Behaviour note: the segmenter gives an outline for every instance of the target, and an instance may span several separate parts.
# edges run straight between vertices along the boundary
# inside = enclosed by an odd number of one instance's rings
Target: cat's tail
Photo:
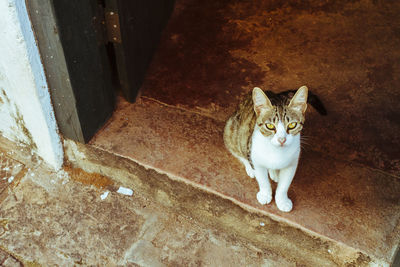
[[[308,96],[307,103],[308,103],[320,114],[324,116],[327,115],[327,111],[322,102],[317,95],[316,95],[310,91],[308,92]]]

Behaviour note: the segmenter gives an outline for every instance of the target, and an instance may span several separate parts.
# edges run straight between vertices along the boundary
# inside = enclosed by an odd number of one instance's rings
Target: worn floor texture
[[[177,0],[174,13],[166,29],[142,89],[142,95],[134,105],[119,99],[118,108],[110,122],[91,142],[94,147],[118,155],[165,174],[172,178],[228,200],[251,212],[264,215],[287,226],[299,229],[308,235],[359,253],[366,262],[387,265],[394,261],[400,238],[400,160],[399,156],[400,138],[400,1],[265,1],[211,1]],[[297,88],[305,84],[322,99],[328,111],[328,116],[320,116],[310,107],[307,112],[304,134],[307,138],[299,168],[289,194],[294,201],[294,210],[289,213],[281,213],[273,204],[262,206],[256,202],[257,183],[246,176],[244,169],[224,148],[222,134],[225,121],[233,111],[241,98],[256,86],[277,92]]]
[[[116,112],[109,122],[87,146],[65,139],[66,166],[62,171],[54,173],[22,147],[15,146],[0,137],[0,265],[5,266],[260,266],[391,266],[399,266],[400,260],[395,258],[400,240],[400,119],[400,1],[315,1],[268,1],[264,0],[246,1],[177,0],[174,13],[166,29],[143,86],[141,96],[134,105],[119,98]],[[256,202],[257,183],[246,176],[243,168],[224,148],[222,137],[224,123],[242,97],[255,86],[277,92],[297,88],[305,84],[322,99],[328,111],[328,116],[320,116],[309,107],[304,133],[308,140],[304,147],[299,168],[289,194],[295,203],[291,213],[281,213],[273,204],[262,206]],[[120,186],[133,189],[133,196],[117,193]]]
[[[159,188],[129,184],[134,194],[124,195],[117,192],[121,184],[107,177],[67,166],[59,172],[53,172],[39,160],[32,160],[26,150],[0,138],[0,170],[2,197],[0,203],[0,266],[167,266],[296,266],[296,259],[286,258],[255,243],[235,235],[233,231],[226,231],[217,225],[213,227],[193,218],[185,211],[177,212],[169,207],[175,200],[166,186]],[[139,176],[148,180],[147,175],[160,180],[159,174],[152,173],[140,166],[136,166],[135,172],[131,169],[126,175],[131,183]],[[254,218],[253,227],[259,230],[269,225],[268,218]],[[113,177],[118,176],[122,168],[112,169]],[[325,261],[315,257],[310,262],[326,263]]]

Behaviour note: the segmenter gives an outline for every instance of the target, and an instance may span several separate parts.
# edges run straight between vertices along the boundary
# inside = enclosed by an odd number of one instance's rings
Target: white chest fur
[[[300,152],[300,134],[294,136],[290,136],[290,143],[288,143],[283,146],[278,146],[271,142],[272,137],[267,137],[262,134],[258,128],[256,128],[253,133],[252,139],[251,158],[255,168],[257,168],[257,166],[267,168],[267,169],[278,170],[285,168],[291,165],[296,164],[299,158]]]

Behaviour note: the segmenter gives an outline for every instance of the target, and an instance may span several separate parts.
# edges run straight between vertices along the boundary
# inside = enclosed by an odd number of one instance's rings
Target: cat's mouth
[[[279,146],[283,147],[286,143],[287,140],[286,137],[281,137],[277,138],[277,139]]]
[[[287,144],[285,143],[282,144],[278,142],[272,142],[272,145],[277,148],[283,148],[287,146]]]

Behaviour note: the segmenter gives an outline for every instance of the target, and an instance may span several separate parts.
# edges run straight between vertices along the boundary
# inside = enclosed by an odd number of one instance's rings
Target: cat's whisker
[[[312,141],[314,137],[312,136],[301,136],[300,138],[301,144],[302,144],[310,145],[310,141],[312,144],[311,140]]]
[[[300,145],[302,148],[306,146],[310,146],[310,144],[305,142],[301,142]]]

